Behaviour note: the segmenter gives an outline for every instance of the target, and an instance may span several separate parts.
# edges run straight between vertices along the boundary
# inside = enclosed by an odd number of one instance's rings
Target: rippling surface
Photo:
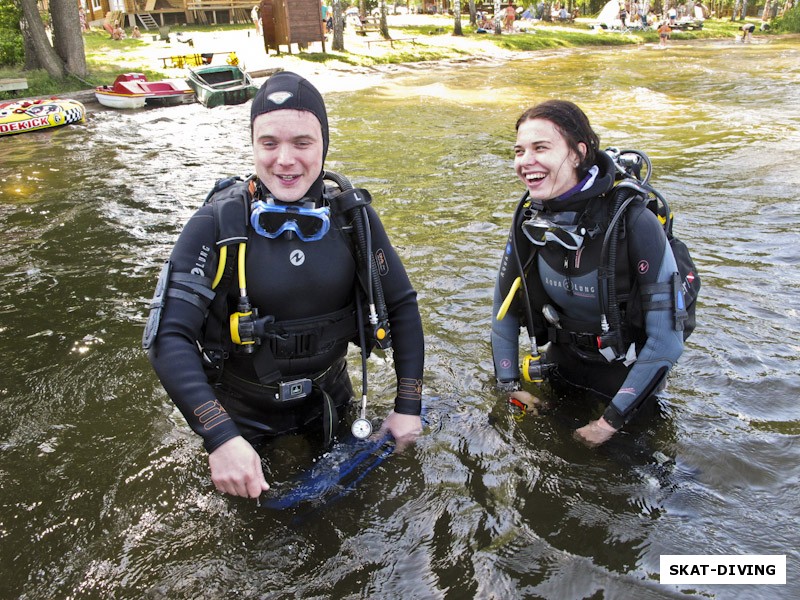
[[[426,432],[413,449],[377,464],[347,495],[311,498],[288,510],[259,510],[252,501],[219,496],[210,484],[205,453],[159,385],[139,347],[143,319],[159,268],[180,229],[217,177],[251,171],[246,106],[207,110],[198,105],[132,112],[91,109],[87,125],[0,139],[0,324],[4,369],[0,423],[0,596],[11,598],[524,598],[798,597],[799,363],[800,260],[797,150],[800,145],[800,54],[795,43],[773,42],[745,47],[717,42],[699,45],[537,54],[511,63],[409,69],[367,90],[327,95],[333,135],[328,166],[369,189],[418,290],[426,337]],[[642,149],[654,160],[654,179],[676,213],[676,233],[690,245],[703,279],[697,326],[657,412],[593,452],[572,441],[571,432],[603,409],[565,400],[546,415],[515,420],[493,390],[489,332],[492,287],[513,208],[521,192],[512,169],[513,123],[527,105],[551,97],[573,99],[585,109],[605,146]],[[661,554],[787,554],[787,586],[663,586],[657,581]],[[323,470],[347,449],[340,448],[320,461],[308,439],[286,437],[267,451],[268,478],[277,495],[291,490],[294,474],[316,464]],[[373,416],[390,411],[394,381],[390,363],[375,358],[370,362]]]

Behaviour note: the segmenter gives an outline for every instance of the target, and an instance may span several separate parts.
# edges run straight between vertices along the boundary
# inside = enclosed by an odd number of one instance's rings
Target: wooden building
[[[265,48],[268,54],[271,48],[279,53],[284,44],[291,54],[291,44],[297,44],[299,48],[304,48],[313,42],[321,42],[323,52],[325,52],[325,38],[324,25],[321,19],[320,0],[261,0],[260,6]]]
[[[128,27],[139,26],[142,31],[157,29],[166,25],[185,24],[204,24],[236,23],[243,24],[252,23],[250,13],[254,5],[258,4],[258,0],[76,0],[79,7],[83,6],[86,16],[87,22],[93,25],[100,25],[110,13]]]

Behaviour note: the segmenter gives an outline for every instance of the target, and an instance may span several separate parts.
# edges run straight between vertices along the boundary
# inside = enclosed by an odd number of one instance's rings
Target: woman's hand
[[[510,403],[527,413],[529,412],[535,415],[538,414],[540,408],[544,408],[544,402],[539,398],[523,390],[517,390],[510,393],[509,398],[509,403]]]
[[[402,414],[391,411],[383,422],[380,429],[380,433],[388,431],[394,437],[396,444],[396,451],[400,452],[410,445],[414,443],[419,435],[422,431],[422,425],[420,416]]]
[[[574,436],[577,440],[592,448],[596,447],[604,443],[615,434],[617,430],[612,426],[602,417],[599,420],[592,421],[585,426],[576,430]]]
[[[209,454],[209,462],[212,482],[218,491],[235,496],[258,498],[262,492],[269,490],[269,486],[264,477],[260,457],[251,445],[240,435],[226,442]]]

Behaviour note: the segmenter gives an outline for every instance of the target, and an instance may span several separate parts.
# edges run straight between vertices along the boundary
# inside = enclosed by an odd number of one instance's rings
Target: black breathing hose
[[[600,263],[600,284],[598,288],[598,296],[603,323],[604,334],[610,332],[612,336],[612,345],[619,354],[622,350],[621,345],[621,314],[617,298],[616,274],[617,254],[619,234],[619,221],[626,208],[636,197],[637,191],[623,183],[616,188],[612,210],[613,217],[606,232],[601,252]],[[604,296],[604,282],[607,289],[607,302]]]
[[[538,348],[536,340],[533,318],[532,305],[528,290],[524,269],[517,242],[517,223],[519,219],[520,210],[530,195],[526,192],[518,204],[515,210],[512,218],[511,237],[511,244],[521,283],[527,324],[526,329],[527,329],[532,349],[532,354],[538,353]]]
[[[379,278],[378,266],[372,253],[371,240],[367,210],[364,205],[351,210],[353,221],[353,225],[357,240],[355,247],[358,260],[366,267],[366,280],[368,301],[375,309],[378,320],[388,330],[388,312],[386,307],[385,298]],[[347,178],[335,172],[326,171],[324,177],[336,183],[341,191],[352,190],[353,186]]]

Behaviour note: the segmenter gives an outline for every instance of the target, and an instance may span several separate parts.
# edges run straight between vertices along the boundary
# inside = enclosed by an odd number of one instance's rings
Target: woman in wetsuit
[[[172,251],[169,289],[149,357],[161,382],[193,430],[202,436],[208,454],[212,481],[218,490],[232,495],[254,497],[269,489],[255,445],[266,438],[290,432],[329,427],[344,418],[353,395],[345,358],[349,342],[360,338],[355,313],[358,267],[351,236],[335,217],[324,195],[324,165],[329,137],[326,109],[319,91],[302,77],[286,71],[273,75],[260,89],[251,106],[252,141],[256,175],[251,184],[244,267],[248,304],[260,314],[260,342],[246,347],[241,323],[257,314],[235,309],[241,293],[235,279],[228,290],[212,289],[220,261],[220,216],[213,202],[206,204],[188,221]],[[420,421],[424,342],[415,292],[375,210],[366,205],[372,252],[380,261],[379,275],[389,319],[397,384],[394,408],[382,425],[400,443],[408,443],[422,430]],[[212,315],[209,307],[218,294],[226,294],[241,329],[228,335],[229,346],[210,383],[203,345]],[[228,330],[227,314],[222,325],[222,331]]]
[[[599,139],[582,110],[570,101],[550,100],[525,111],[516,123],[515,171],[527,190],[517,209],[495,287],[491,338],[495,371],[499,388],[510,393],[509,401],[533,407],[539,400],[520,388],[519,335],[521,322],[527,326],[535,355],[539,346],[550,342],[542,356],[529,363],[554,384],[590,390],[611,401],[602,417],[576,430],[576,437],[590,446],[602,444],[629,421],[642,403],[663,388],[667,374],[683,351],[683,337],[671,310],[665,309],[671,299],[669,284],[678,270],[662,224],[643,202],[634,203],[626,212],[618,243],[615,281],[623,316],[619,343],[605,345],[610,335],[604,328],[599,294],[607,294],[607,282],[600,283],[601,255],[614,195],[615,165],[608,153],[599,150]],[[661,290],[641,302],[637,290]]]

